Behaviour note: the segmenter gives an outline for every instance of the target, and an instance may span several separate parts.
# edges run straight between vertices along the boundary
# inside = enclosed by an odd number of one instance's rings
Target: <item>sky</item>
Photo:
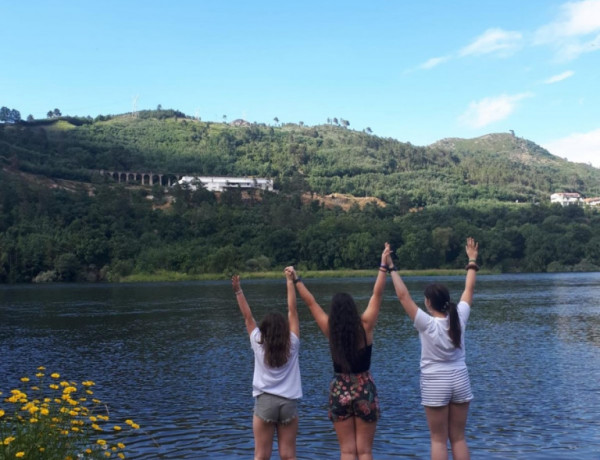
[[[324,124],[330,119],[348,120],[350,129],[361,131],[370,128],[373,134],[423,146],[448,137],[473,138],[492,133],[514,131],[515,135],[532,141],[560,157],[600,168],[600,0],[565,1],[545,0],[435,0],[305,1],[105,0],[32,0],[24,1],[0,0],[3,41],[0,57],[0,105],[20,111],[22,117],[45,118],[48,111],[58,108],[63,115],[80,116],[114,115],[149,109],[175,109],[205,121],[231,121],[238,118],[265,124],[285,123]]]

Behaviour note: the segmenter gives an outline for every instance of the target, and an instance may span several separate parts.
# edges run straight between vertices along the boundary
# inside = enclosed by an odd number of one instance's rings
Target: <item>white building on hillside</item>
[[[564,206],[571,205],[575,204],[576,205],[580,204],[583,200],[579,193],[553,193],[550,198],[552,203],[558,203]]]
[[[261,178],[243,177],[229,177],[207,176],[183,176],[177,183],[181,185],[185,185],[195,191],[199,186],[203,186],[207,190],[213,192],[221,192],[227,189],[258,189],[262,190],[273,191],[273,180]]]
[[[595,197],[591,198],[586,198],[583,200],[586,206],[600,206],[600,197]]]

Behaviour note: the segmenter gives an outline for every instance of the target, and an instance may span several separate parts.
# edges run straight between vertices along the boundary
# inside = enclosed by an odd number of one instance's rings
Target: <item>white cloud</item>
[[[563,60],[573,59],[584,53],[595,51],[600,48],[600,0],[583,0],[585,1],[564,3],[561,7],[561,13],[557,20],[538,29],[534,35],[534,44],[539,45],[548,44],[556,47],[558,57]],[[583,38],[595,33],[595,37]]]
[[[547,142],[542,146],[554,155],[568,159],[569,161],[581,163],[591,163],[595,168],[600,168],[600,128],[586,133],[575,133],[563,138]]]
[[[470,44],[460,50],[459,56],[480,55],[494,53],[504,55],[509,55],[519,47],[522,37],[522,33],[511,31],[507,31],[497,28],[493,28],[485,31],[482,35],[478,37]]]
[[[503,95],[495,97],[485,98],[478,101],[471,102],[466,112],[460,116],[459,121],[464,124],[473,128],[480,128],[501,120],[505,119],[516,109],[518,102],[525,98],[532,97],[533,93],[522,93],[514,95]]]
[[[569,70],[557,75],[551,77],[544,81],[545,84],[551,84],[559,82],[569,78],[573,76],[574,72]]]
[[[425,69],[429,69],[449,60],[451,58],[448,56],[443,56],[445,57],[440,57],[432,58],[428,60],[420,66],[420,68]]]

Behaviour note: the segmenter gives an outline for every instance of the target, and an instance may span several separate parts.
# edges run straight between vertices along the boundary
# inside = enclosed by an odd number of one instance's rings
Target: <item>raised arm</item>
[[[373,292],[368,305],[361,318],[367,335],[371,335],[376,324],[382,301],[386,280],[386,276],[388,268],[387,260],[390,253],[390,245],[386,241],[381,257],[380,265],[375,283],[373,288]]]
[[[242,290],[239,275],[234,275],[232,278],[232,287],[235,294],[238,305],[241,312],[244,318],[246,328],[249,336],[256,327],[256,322],[253,317],[251,310]]]
[[[286,277],[287,298],[288,308],[288,320],[291,333],[292,331],[299,339],[300,335],[299,319],[298,316],[297,305],[296,292],[294,284],[294,272],[287,270],[283,270]]]
[[[465,283],[465,288],[460,300],[465,302],[471,306],[472,304],[474,290],[476,282],[476,273],[479,269],[477,264],[478,250],[478,243],[473,238],[469,237],[467,240],[465,249],[468,257],[468,263],[466,267],[467,273]]]
[[[290,272],[293,280],[293,283],[296,287],[298,293],[309,309],[318,326],[325,336],[329,337],[328,315],[326,314],[305,285],[302,280],[297,274],[293,266],[288,266],[285,270]]]
[[[387,263],[391,272],[391,276],[396,294],[402,306],[407,314],[413,322],[419,308],[411,297],[407,288],[402,279],[396,270],[390,254],[388,254]]]

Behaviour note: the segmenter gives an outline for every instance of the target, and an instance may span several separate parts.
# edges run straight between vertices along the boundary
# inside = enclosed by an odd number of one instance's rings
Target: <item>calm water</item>
[[[251,384],[253,359],[244,325],[228,282],[199,282],[169,284],[0,286],[0,390],[5,392],[17,385],[19,377],[32,374],[41,364],[71,380],[94,380],[96,396],[110,405],[111,419],[133,418],[145,430],[126,440],[130,459],[248,459],[253,453]],[[480,276],[466,337],[467,357],[475,398],[472,402],[467,432],[473,459],[600,459],[600,274],[575,274]],[[429,437],[418,389],[419,342],[417,334],[401,309],[389,281],[375,337],[372,371],[379,390],[383,415],[378,427],[374,449],[375,459],[428,458]],[[304,397],[300,405],[299,459],[334,459],[338,457],[337,439],[325,412],[331,365],[326,341],[316,327],[303,303],[299,301],[302,346],[301,363]],[[257,319],[273,307],[285,311],[285,284],[283,280],[243,282],[244,290]],[[310,280],[306,281],[318,300],[326,307],[333,291],[348,291],[364,308],[371,291],[373,279]],[[407,285],[421,305],[423,287],[434,278],[408,278]],[[460,295],[464,278],[435,278],[449,285],[455,297]]]

